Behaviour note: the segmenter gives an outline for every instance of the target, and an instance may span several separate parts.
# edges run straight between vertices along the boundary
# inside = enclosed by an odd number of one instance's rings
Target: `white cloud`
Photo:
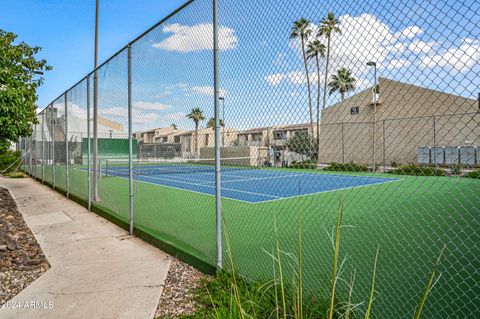
[[[434,41],[430,42],[426,42],[419,40],[414,40],[416,41],[412,41],[408,46],[408,49],[412,52],[418,54],[420,53],[427,54],[433,50],[433,49],[437,44],[438,43]]]
[[[185,119],[186,117],[186,113],[184,112],[175,112],[177,113],[172,113],[168,114],[164,117],[166,120],[170,120],[170,121],[174,120]]]
[[[479,63],[480,57],[480,40],[464,39],[463,44],[458,47],[451,48],[444,52],[440,54],[427,56],[421,59],[423,65],[430,68],[437,67],[450,67],[455,69],[459,71],[465,71],[471,68],[475,65]]]
[[[410,39],[415,37],[423,33],[423,30],[419,27],[414,25],[406,28],[400,32],[395,34],[395,37],[398,38],[408,38]]]
[[[400,42],[399,42],[392,45],[386,46],[386,50],[387,50],[392,53],[403,53],[407,48],[407,47],[404,43]]]
[[[367,61],[375,61],[380,64],[384,61],[388,53],[386,46],[391,45],[394,38],[394,36],[389,27],[374,16],[369,14],[363,14],[359,16],[344,15],[339,18],[339,22],[342,35],[335,35],[332,40],[333,44],[332,49],[332,67],[334,70],[347,65],[352,69],[354,74],[359,71],[354,69],[364,69],[364,66]]]
[[[278,74],[274,74],[266,76],[265,79],[270,85],[275,86],[281,83],[287,77],[285,74],[281,73],[276,73]]]
[[[302,85],[307,83],[307,80],[305,72],[299,71],[293,71],[286,73],[278,73],[269,75],[264,78],[267,83],[272,86],[276,86],[285,81],[291,84],[296,85]],[[312,72],[309,74],[311,83],[317,83],[317,72]]]
[[[154,102],[136,101],[137,102],[133,102],[133,108],[136,109],[134,108],[145,110],[157,111],[161,111],[171,108],[169,107],[171,106],[160,103]]]
[[[389,69],[398,69],[403,67],[407,67],[413,64],[412,63],[412,62],[406,59],[393,59],[395,60],[391,60],[386,63],[386,68]]]
[[[153,47],[169,51],[186,53],[190,52],[206,50],[213,50],[213,25],[210,23],[197,24],[192,26],[177,24],[164,25],[162,32],[170,34],[167,38],[158,43],[153,44]],[[234,49],[238,43],[238,39],[235,34],[235,30],[231,28],[220,26],[219,29],[219,50],[227,50]]]
[[[210,96],[214,96],[214,88],[211,86],[193,86],[191,89],[192,91],[203,95]],[[221,97],[225,97],[226,95],[226,91],[222,89],[220,89],[219,92]]]

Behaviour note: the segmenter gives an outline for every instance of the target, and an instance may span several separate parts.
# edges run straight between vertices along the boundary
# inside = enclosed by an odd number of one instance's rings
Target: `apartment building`
[[[320,135],[320,162],[324,163],[337,162],[352,162],[370,164],[374,163],[389,165],[394,164],[419,163],[419,149],[441,152],[442,148],[464,148],[473,149],[480,146],[480,112],[478,100],[468,98],[384,78],[379,78],[379,94],[374,95],[371,88],[365,90],[329,107],[322,113]],[[473,97],[478,94],[472,93]]]

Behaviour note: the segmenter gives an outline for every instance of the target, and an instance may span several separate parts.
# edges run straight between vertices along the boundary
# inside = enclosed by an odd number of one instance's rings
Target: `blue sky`
[[[63,91],[75,83],[88,73],[93,67],[93,48],[95,0],[2,0],[0,14],[0,28],[16,33],[20,40],[24,41],[31,45],[37,45],[43,48],[41,57],[46,58],[55,69],[45,74],[45,84],[40,88],[38,106],[46,106]],[[100,0],[100,24],[99,61],[101,62],[152,25],[183,4],[186,0],[171,0],[167,1],[149,0]]]
[[[225,122],[237,128],[304,122],[308,120],[305,72],[299,42],[289,40],[292,22],[303,16],[312,21],[311,29],[315,31],[320,19],[332,10],[338,18],[343,33],[333,38],[329,76],[342,66],[351,69],[357,80],[354,93],[372,86],[373,71],[365,66],[366,61],[375,60],[379,64],[377,75],[475,99],[479,90],[478,83],[480,52],[480,28],[475,18],[480,6],[477,1],[469,0],[458,1],[392,0],[381,1],[363,0],[321,2],[317,0],[268,0],[260,1],[220,0],[220,74],[222,93],[225,97]],[[133,93],[135,129],[161,127],[173,123],[184,129],[192,129],[192,122],[184,117],[194,107],[202,108],[207,118],[213,114],[212,97],[211,0],[197,0],[133,45]],[[0,17],[9,11],[5,29],[18,33],[22,40],[44,47],[43,54],[55,68],[47,77],[40,93],[39,106],[44,106],[92,69],[93,1],[10,1]],[[151,25],[180,5],[180,1],[124,1],[103,1],[100,34],[100,61],[104,60]],[[126,124],[126,51],[99,70],[99,87],[100,115]],[[313,97],[316,104],[316,64],[309,62],[309,73],[313,80]],[[329,106],[339,100],[338,93],[328,97]],[[84,109],[80,98],[73,103]],[[19,19],[26,12],[29,19]],[[326,64],[321,60],[322,74]]]

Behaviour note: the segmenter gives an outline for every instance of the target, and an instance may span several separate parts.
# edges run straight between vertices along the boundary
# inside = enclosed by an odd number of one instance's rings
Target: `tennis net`
[[[134,159],[132,163],[133,174],[138,176],[141,175],[178,174],[209,172],[215,172],[215,159],[187,159],[165,160],[142,160]],[[109,159],[105,161],[105,166],[102,170],[105,177],[129,177],[129,161],[122,159]],[[257,168],[256,163],[252,163],[251,158],[247,157],[241,157],[237,158],[221,158],[221,167],[222,171],[231,170],[253,169]]]

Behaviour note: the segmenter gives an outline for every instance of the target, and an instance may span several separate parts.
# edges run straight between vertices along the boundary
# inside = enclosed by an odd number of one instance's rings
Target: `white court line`
[[[230,180],[222,180],[222,185],[223,183],[236,182],[244,181],[259,180],[268,180],[273,179],[288,178],[295,177],[304,176],[303,174],[299,174],[295,175],[292,174],[291,176],[285,176],[265,177],[260,177],[256,178],[252,177],[244,177],[243,179],[242,176],[236,175],[228,175],[230,176],[242,178],[242,179]],[[216,182],[209,182],[206,184],[211,184]]]

